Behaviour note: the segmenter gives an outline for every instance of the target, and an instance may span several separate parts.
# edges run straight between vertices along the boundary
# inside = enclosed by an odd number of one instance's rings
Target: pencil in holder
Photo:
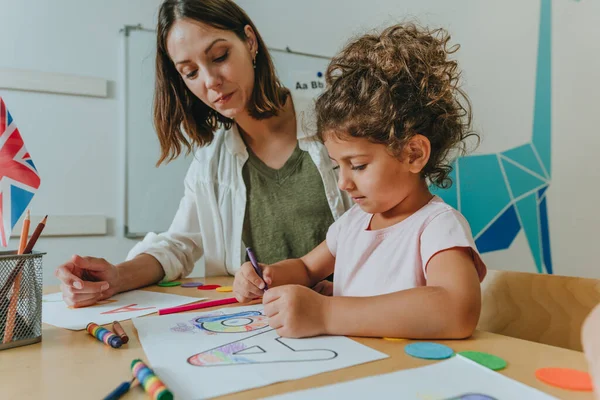
[[[18,256],[16,251],[2,251],[0,255],[0,350],[41,342],[42,334],[42,258],[45,253],[35,252]]]

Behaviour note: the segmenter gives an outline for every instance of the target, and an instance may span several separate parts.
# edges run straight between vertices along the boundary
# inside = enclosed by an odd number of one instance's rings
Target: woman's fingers
[[[63,299],[67,305],[75,308],[88,306],[96,303],[102,297],[102,292],[85,293],[79,292],[75,292],[79,290],[61,283],[61,288],[63,296]]]
[[[65,285],[73,287],[80,290],[83,286],[83,280],[78,276],[73,273],[75,267],[70,261],[58,267],[55,271],[55,276]]]

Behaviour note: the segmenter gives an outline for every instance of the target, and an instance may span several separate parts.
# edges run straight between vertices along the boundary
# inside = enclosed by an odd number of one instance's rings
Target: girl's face
[[[339,170],[338,186],[352,197],[353,201],[359,205],[363,211],[372,214],[380,214],[391,217],[392,210],[410,196],[421,191],[424,182],[419,173],[423,167],[419,159],[415,160],[407,155],[399,159],[390,154],[385,145],[373,143],[366,139],[350,137],[339,139],[331,135],[326,135],[325,145],[334,164]]]
[[[172,27],[167,37],[167,49],[170,57],[189,90],[204,103],[226,117],[233,118],[245,112],[254,87],[254,74],[253,61],[256,54],[257,47],[255,34],[250,26],[246,26],[245,30],[248,40],[242,41],[233,31],[221,30],[190,19],[177,20]]]

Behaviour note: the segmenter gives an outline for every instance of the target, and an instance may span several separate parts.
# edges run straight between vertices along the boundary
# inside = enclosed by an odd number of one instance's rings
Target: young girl
[[[465,140],[470,134],[470,109],[468,99],[458,87],[459,73],[456,62],[447,57],[457,49],[448,47],[449,36],[442,30],[431,31],[409,24],[389,27],[378,35],[366,35],[349,44],[331,62],[327,71],[327,88],[316,103],[317,130],[339,172],[338,186],[352,197],[356,204],[329,228],[325,241],[304,257],[262,266],[263,280],[247,262],[235,276],[234,291],[237,299],[243,302],[263,295],[264,309],[270,324],[283,337],[302,337],[326,334],[337,335],[418,338],[466,338],[474,332],[480,313],[480,283],[487,270],[479,256],[467,221],[460,213],[429,192],[428,182],[443,187],[449,184],[450,166],[447,159],[450,151],[464,149]],[[333,297],[327,297],[308,289],[334,271]]]

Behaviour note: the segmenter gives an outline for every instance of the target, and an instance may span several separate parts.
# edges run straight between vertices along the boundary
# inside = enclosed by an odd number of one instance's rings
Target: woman
[[[349,208],[350,202],[336,186],[337,178],[325,148],[309,133],[304,131],[302,117],[312,102],[295,96],[280,85],[267,49],[255,26],[243,10],[230,0],[165,0],[160,8],[158,24],[154,121],[162,151],[159,163],[172,160],[184,150],[198,149],[184,181],[184,196],[168,231],[158,235],[151,233],[131,250],[125,262],[113,265],[103,259],[76,256],[56,269],[66,303],[75,307],[88,306],[117,293],[189,275],[199,257],[204,256],[207,275],[235,274],[245,259],[245,246],[252,246],[259,260],[266,263],[302,256],[324,239],[329,225]],[[329,291],[329,285],[322,283],[316,290]]]

